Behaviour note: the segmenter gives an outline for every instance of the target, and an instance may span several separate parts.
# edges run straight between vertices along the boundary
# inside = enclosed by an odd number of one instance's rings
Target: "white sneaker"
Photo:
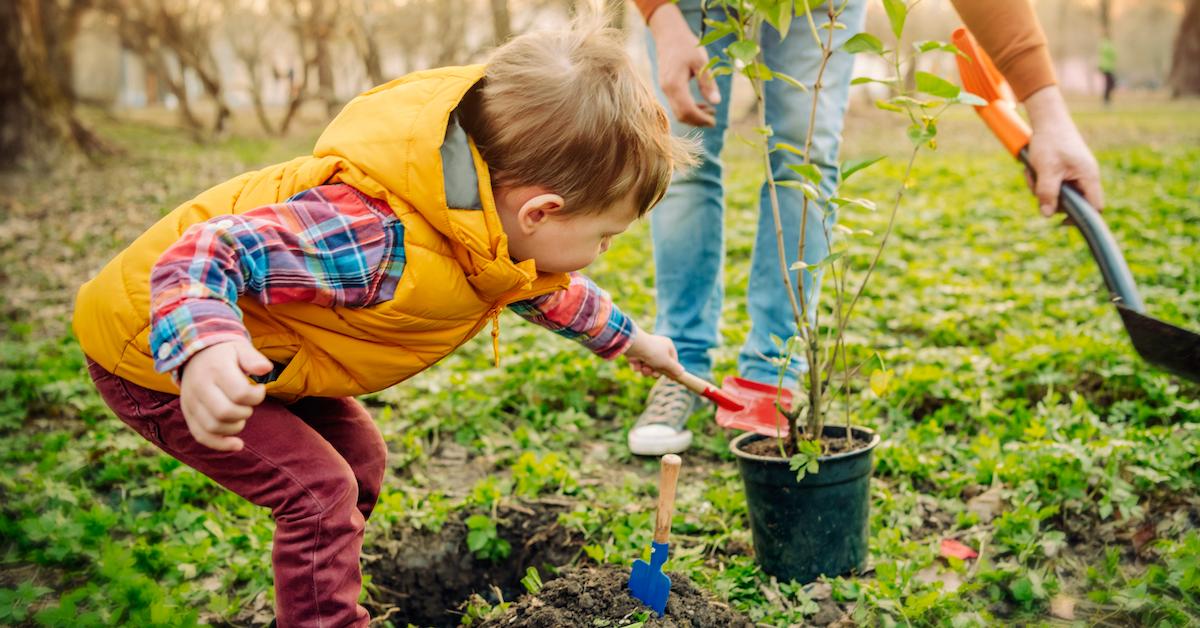
[[[633,455],[658,456],[669,453],[681,453],[689,447],[693,437],[692,433],[686,429],[687,420],[701,403],[700,397],[682,385],[668,379],[664,378],[658,381],[651,390],[646,407],[635,425],[628,433],[628,445]]]

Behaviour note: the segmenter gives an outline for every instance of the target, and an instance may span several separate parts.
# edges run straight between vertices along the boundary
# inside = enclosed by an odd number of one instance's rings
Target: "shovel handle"
[[[953,33],[952,42],[963,54],[956,59],[964,88],[987,101],[987,105],[974,107],[984,121],[1009,151],[1023,163],[1035,179],[1037,174],[1030,163],[1028,149],[1031,136],[1030,127],[1017,115],[1011,91],[989,58],[966,29],[960,28]],[[1111,232],[1097,210],[1090,205],[1073,185],[1065,182],[1060,191],[1059,206],[1072,220],[1083,236],[1101,272],[1107,288],[1114,300],[1139,313],[1144,313],[1145,309],[1128,266]]]
[[[653,539],[655,543],[667,543],[670,531],[674,505],[677,481],[682,461],[677,454],[665,454],[661,459],[658,500],[654,535]]]

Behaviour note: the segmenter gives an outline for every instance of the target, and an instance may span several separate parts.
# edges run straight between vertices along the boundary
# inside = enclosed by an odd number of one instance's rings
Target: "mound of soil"
[[[568,564],[577,556],[582,545],[582,538],[557,523],[558,515],[568,509],[569,502],[541,500],[536,502],[501,506],[497,514],[497,535],[510,543],[511,553],[506,559],[496,562],[476,559],[467,547],[466,512],[457,520],[449,521],[437,532],[403,529],[395,531],[392,537],[377,542],[367,551],[370,555],[364,567],[377,591],[375,613],[391,610],[393,619],[422,626],[458,626],[461,617],[458,607],[474,592],[495,603],[494,587],[507,599],[514,599],[525,590],[519,583],[529,566],[537,567],[543,578],[551,578],[555,568]]]
[[[753,623],[726,605],[712,599],[680,573],[669,573],[672,584],[665,615],[660,618],[628,592],[629,569],[610,565],[567,569],[556,579],[546,583],[538,594],[523,596],[510,606],[505,616],[483,622],[480,628],[557,628],[563,626],[619,626],[631,623],[639,612],[650,613],[644,626],[668,628],[735,627],[752,627]]]

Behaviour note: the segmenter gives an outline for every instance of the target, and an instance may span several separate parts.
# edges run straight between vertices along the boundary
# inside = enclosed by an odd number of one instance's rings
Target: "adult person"
[[[1111,97],[1116,85],[1116,48],[1106,27],[1099,43],[1098,56],[1098,68],[1104,79],[1103,102],[1106,106],[1111,104]]]
[[[648,39],[657,94],[671,109],[673,133],[698,135],[702,150],[700,165],[676,179],[651,217],[656,272],[657,306],[656,332],[674,340],[683,367],[703,377],[711,377],[711,350],[719,345],[718,321],[723,299],[722,270],[724,255],[722,163],[720,157],[729,118],[730,75],[713,77],[702,70],[712,55],[723,55],[730,37],[699,46],[704,18],[722,19],[718,9],[702,6],[703,0],[634,0],[650,28]],[[1074,125],[1057,85],[1044,35],[1028,0],[952,0],[955,8],[1022,101],[1031,122],[1030,160],[1038,176],[1033,186],[1042,214],[1053,215],[1062,181],[1073,181],[1096,208],[1104,206],[1097,163]],[[773,360],[781,355],[771,336],[786,338],[793,334],[793,317],[779,265],[771,205],[764,185],[747,292],[751,328],[737,359],[741,377],[775,385],[780,376]],[[813,132],[811,159],[823,172],[822,191],[831,196],[838,182],[838,154],[853,60],[840,46],[862,28],[866,0],[849,0],[839,18],[846,28],[834,31],[833,52],[825,70]],[[693,438],[685,423],[701,402],[697,395],[664,377],[652,388],[645,408],[627,439],[633,454],[656,455],[686,450]],[[764,102],[766,122],[774,131],[772,141],[804,146],[812,97],[776,80],[765,84]],[[781,37],[770,25],[763,25],[760,44],[767,66],[811,83],[823,55],[808,36]],[[803,199],[797,190],[779,187],[778,194],[787,260],[797,259]],[[813,264],[827,255],[828,247],[820,219],[806,222],[805,261]],[[787,166],[799,162],[799,157],[787,151],[772,151],[771,168],[777,181],[798,178]],[[794,361],[783,383],[791,388],[806,365]],[[803,288],[811,309],[820,287],[806,277]]]

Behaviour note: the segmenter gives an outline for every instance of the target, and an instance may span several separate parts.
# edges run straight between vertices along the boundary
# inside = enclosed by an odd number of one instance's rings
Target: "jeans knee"
[[[301,493],[287,500],[275,510],[276,520],[296,521],[313,517],[337,520],[344,519],[352,512],[356,512],[359,493],[359,482],[347,464],[334,471],[324,473],[318,478],[304,483],[300,488]]]

